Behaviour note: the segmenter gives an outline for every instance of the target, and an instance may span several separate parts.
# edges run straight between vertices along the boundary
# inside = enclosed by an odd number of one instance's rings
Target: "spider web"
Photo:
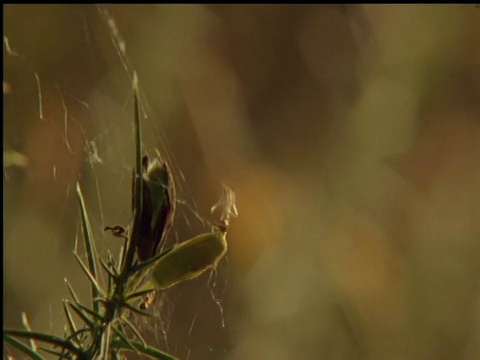
[[[52,165],[50,178],[64,190],[62,209],[67,209],[70,203],[75,203],[75,184],[78,180],[84,190],[91,223],[99,252],[104,255],[108,250],[116,255],[121,243],[101,230],[107,225],[129,225],[131,218],[131,173],[134,161],[133,122],[133,82],[135,69],[128,55],[128,44],[123,38],[115,20],[106,5],[95,5],[80,10],[83,44],[74,50],[79,57],[87,62],[94,77],[104,69],[105,74],[90,93],[78,94],[74,86],[59,75],[43,75],[30,60],[25,49],[17,48],[7,32],[4,37],[4,54],[18,71],[23,71],[26,81],[17,85],[30,87],[29,81],[33,81],[36,97],[38,119],[32,120],[49,127],[53,121],[57,126],[54,133],[62,142],[65,155],[81,159],[75,176],[65,176],[57,164]],[[189,191],[186,180],[162,130],[162,123],[156,117],[148,101],[150,95],[142,91],[142,78],[139,76],[140,101],[144,139],[142,149],[151,157],[158,157],[168,162],[173,174],[178,199],[175,223],[167,241],[167,247],[184,240],[201,232],[209,232],[212,224],[203,217]],[[172,299],[169,292],[159,292],[152,307],[156,316],[152,319],[136,319],[142,331],[148,334],[147,343],[153,335],[156,345],[182,358],[194,358],[188,343],[197,322],[196,312],[185,329],[183,338],[177,337],[173,343],[169,338],[170,327],[175,318],[177,300],[183,293],[181,288]],[[227,287],[226,276],[227,262],[223,261],[217,270],[197,281],[204,282],[219,313],[218,326],[225,327],[222,302]],[[49,329],[53,330],[61,326],[62,318],[52,316],[59,299],[50,298],[48,303]],[[77,216],[76,222],[75,243],[80,242],[81,232]],[[13,147],[22,150],[21,141],[13,135],[11,142]],[[6,169],[4,181],[8,184],[10,170]],[[100,41],[101,37],[109,39],[109,43]],[[67,218],[68,212],[62,213],[62,217]],[[52,107],[61,110],[53,113]],[[37,35],[40,42],[46,40]],[[82,77],[81,73],[73,77]]]

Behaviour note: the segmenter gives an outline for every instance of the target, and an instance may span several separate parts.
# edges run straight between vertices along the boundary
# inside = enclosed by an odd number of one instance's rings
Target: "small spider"
[[[106,226],[104,229],[104,231],[111,231],[111,232],[113,236],[118,238],[127,239],[128,235],[128,230],[123,227],[124,226],[118,225],[114,225],[116,226]]]

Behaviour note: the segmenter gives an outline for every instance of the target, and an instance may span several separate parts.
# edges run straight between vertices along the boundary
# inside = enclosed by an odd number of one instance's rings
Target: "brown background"
[[[223,182],[235,189],[240,215],[231,226],[228,258],[218,269],[215,289],[206,274],[159,295],[159,319],[143,327],[151,341],[185,359],[477,359],[480,355],[480,45],[480,10],[473,5],[368,5],[117,5],[107,6],[125,46],[127,72],[109,35],[108,23],[94,5],[4,5],[4,32],[13,53],[4,48],[4,143],[27,157],[28,166],[8,166],[4,172],[4,326],[19,327],[21,311],[27,311],[33,329],[62,333],[64,322],[60,300],[68,295],[63,280],[66,276],[86,301],[88,297],[88,285],[71,253],[76,237],[81,238],[74,185],[81,182],[100,251],[118,250],[118,242],[102,232],[103,226],[130,222],[130,176],[133,163],[131,70],[137,70],[145,114],[144,147],[152,155],[156,149],[174,164],[179,196],[205,218],[214,219],[208,209],[216,202]],[[207,230],[185,206],[180,206],[170,241],[183,240]],[[212,298],[212,293],[222,301],[224,328],[220,308]]]

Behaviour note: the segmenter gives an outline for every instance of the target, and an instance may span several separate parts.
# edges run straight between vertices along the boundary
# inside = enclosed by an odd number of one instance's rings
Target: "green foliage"
[[[32,331],[24,315],[24,330],[4,329],[4,341],[34,359],[44,359],[42,352],[55,355],[60,359],[120,359],[123,351],[131,351],[155,359],[176,359],[171,355],[148,345],[135,327],[128,319],[127,313],[132,313],[142,316],[151,316],[140,304],[140,308],[133,305],[136,300],[150,294],[155,290],[155,286],[147,289],[138,289],[138,282],[153,273],[163,284],[167,283],[171,285],[196,277],[209,268],[214,267],[226,251],[225,233],[228,227],[228,215],[221,218],[221,226],[212,233],[200,235],[164,252],[157,254],[172,224],[175,210],[175,192],[173,182],[166,163],[162,165],[157,162],[149,164],[147,156],[142,157],[141,148],[140,114],[137,92],[135,88],[135,121],[136,164],[133,179],[133,228],[129,238],[122,226],[106,227],[105,230],[111,230],[114,236],[124,238],[125,242],[116,261],[110,254],[105,260],[97,252],[81,188],[77,183],[77,196],[79,203],[87,260],[86,265],[77,253],[73,254],[90,283],[91,303],[87,305],[81,304],[72,286],[67,281],[67,285],[72,301],[64,300],[63,306],[67,322],[68,333],[63,337]],[[98,274],[102,270],[106,273],[108,280],[106,286],[101,285]],[[74,321],[73,313],[83,322],[80,326]],[[37,342],[48,345],[38,347]],[[198,239],[204,239],[200,247]],[[20,340],[28,339],[28,345]],[[199,252],[191,250],[208,249]]]

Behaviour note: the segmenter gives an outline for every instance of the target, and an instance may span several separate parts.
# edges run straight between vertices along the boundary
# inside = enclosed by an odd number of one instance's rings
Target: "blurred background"
[[[82,238],[74,189],[77,181],[82,185],[99,250],[117,252],[120,243],[102,230],[105,225],[128,225],[131,219],[131,171],[134,164],[132,71],[138,72],[144,116],[144,150],[152,156],[157,152],[173,167],[179,200],[171,244],[210,230],[202,220],[216,221],[209,208],[218,201],[224,183],[235,189],[240,217],[233,220],[228,236],[229,252],[216,271],[161,293],[157,298],[158,319],[144,323],[143,330],[148,340],[183,359],[479,359],[480,351],[480,9],[472,5],[279,5],[4,5],[4,326],[21,328],[21,312],[26,310],[33,330],[63,333],[64,321],[61,299],[68,297],[63,278],[67,278],[84,300],[89,299],[88,284],[72,254],[76,238]]]

